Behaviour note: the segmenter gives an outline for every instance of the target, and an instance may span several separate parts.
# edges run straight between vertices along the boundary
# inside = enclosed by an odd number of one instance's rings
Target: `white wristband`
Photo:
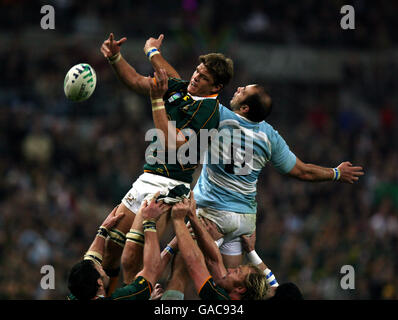
[[[149,60],[151,60],[154,55],[159,54],[160,54],[160,53],[156,47],[152,47],[150,48],[146,51],[145,52],[146,55]]]
[[[258,265],[262,263],[263,262],[261,258],[258,255],[255,250],[253,250],[247,254],[247,257],[250,262],[257,266]]]

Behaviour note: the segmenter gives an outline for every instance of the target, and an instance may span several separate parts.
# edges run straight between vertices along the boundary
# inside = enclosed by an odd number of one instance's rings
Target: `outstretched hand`
[[[224,234],[220,232],[220,231],[217,226],[214,222],[204,217],[199,217],[199,219],[206,230],[215,241],[216,241],[224,237]]]
[[[154,47],[159,50],[162,44],[163,38],[164,40],[164,35],[162,34],[156,39],[152,37],[151,37],[147,40],[145,44],[144,49],[145,55],[149,49]]]
[[[147,200],[144,201],[140,209],[143,220],[150,220],[148,219],[158,220],[161,215],[167,213],[170,207],[170,205],[166,204],[162,201],[156,202],[157,198],[161,192],[157,192],[152,199],[149,204]]]
[[[150,96],[152,100],[155,99],[162,99],[165,93],[167,92],[168,88],[168,77],[165,69],[160,69],[159,71],[154,73],[154,78],[149,77],[148,79],[150,90]]]
[[[171,212],[171,215],[173,219],[184,219],[190,210],[190,200],[184,198],[183,201],[177,203],[173,205]]]
[[[124,213],[119,213],[121,214],[116,215],[116,213],[118,206],[116,206],[106,218],[101,225],[102,226],[108,229],[110,229],[116,225],[124,215]]]
[[[359,178],[359,177],[364,175],[363,168],[360,166],[354,166],[349,162],[343,162],[337,167],[340,171],[341,176],[340,177],[339,181],[352,184],[360,179]]]
[[[160,300],[164,292],[164,290],[161,284],[160,283],[156,283],[151,294],[150,299],[151,300]]]
[[[247,253],[251,252],[251,251],[255,250],[256,235],[256,231],[255,231],[250,235],[242,235],[241,238],[242,246]]]
[[[105,58],[109,58],[115,55],[120,52],[120,48],[123,43],[127,41],[127,37],[124,37],[119,40],[118,41],[114,40],[114,36],[111,32],[108,38],[108,39],[104,41],[101,47],[100,51],[101,51]]]

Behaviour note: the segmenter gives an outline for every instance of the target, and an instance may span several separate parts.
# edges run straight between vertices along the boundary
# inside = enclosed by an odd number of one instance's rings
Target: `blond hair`
[[[242,296],[242,300],[263,300],[267,299],[270,287],[266,280],[266,277],[262,270],[256,266],[251,264],[249,265],[254,272],[249,273],[246,277],[244,284],[246,288],[246,292]]]

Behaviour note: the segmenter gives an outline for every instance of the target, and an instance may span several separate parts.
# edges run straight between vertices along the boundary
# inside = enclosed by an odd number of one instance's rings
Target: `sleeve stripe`
[[[133,293],[129,295],[117,297],[112,300],[116,300],[125,299],[133,296],[138,295],[146,291],[147,290],[149,290],[149,295],[151,295],[152,291],[152,287],[149,281],[148,281],[144,278],[142,279],[145,279],[147,286],[141,290]]]
[[[176,128],[177,132],[177,137],[179,133],[180,135],[180,132],[183,137],[184,137],[186,143],[188,141],[184,134],[182,133],[180,129]]]
[[[199,295],[200,292],[208,281],[209,281],[210,277],[211,279],[212,277],[210,274],[207,279],[206,277],[206,279],[203,283],[201,287],[199,288],[198,293]]]
[[[147,290],[149,290],[150,295],[151,294],[151,290],[149,286],[148,284],[148,286],[140,291],[132,293],[132,294],[124,296],[117,297],[112,300],[117,300],[124,299],[137,295],[138,295],[143,292]]]
[[[210,285],[213,290],[220,296],[221,296],[227,300],[229,300],[231,299],[227,297],[219,292],[211,283],[210,281],[209,283]]]
[[[213,286],[211,281],[208,281],[213,277],[210,275],[203,284],[198,292],[199,295],[201,291],[207,282],[210,286],[213,291],[217,293],[216,294],[222,297],[226,300],[230,300],[230,298],[224,295]]]

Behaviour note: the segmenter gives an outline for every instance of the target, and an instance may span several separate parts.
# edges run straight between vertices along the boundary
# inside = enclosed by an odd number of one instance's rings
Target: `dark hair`
[[[214,80],[214,85],[218,85],[220,84],[224,86],[227,85],[233,76],[233,61],[229,58],[225,57],[222,53],[210,53],[208,54],[199,56],[199,62],[204,64],[207,69],[212,76]]]
[[[89,300],[95,297],[99,287],[98,280],[100,278],[100,274],[95,267],[93,261],[89,260],[83,260],[72,267],[69,275],[68,282],[68,287],[70,291],[77,299],[82,300]]]
[[[272,297],[267,300],[303,300],[303,298],[302,294],[300,290],[294,283],[288,282],[289,283],[284,283],[278,286],[273,297]]]
[[[242,101],[241,105],[249,105],[249,110],[247,114],[247,118],[252,121],[256,122],[260,122],[266,119],[271,112],[273,106],[271,97],[265,92],[263,87],[256,85],[257,91],[253,94],[249,96],[243,101]]]

